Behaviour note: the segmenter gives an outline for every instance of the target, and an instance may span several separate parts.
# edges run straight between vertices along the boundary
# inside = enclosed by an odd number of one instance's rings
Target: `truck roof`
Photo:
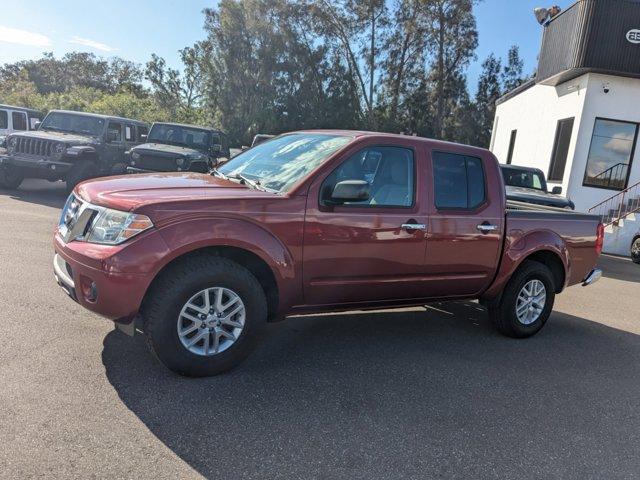
[[[317,129],[313,130],[304,130],[292,132],[288,132],[285,134],[294,133],[308,133],[325,134],[341,136],[350,136],[354,138],[369,137],[378,137],[404,139],[412,139],[431,146],[432,148],[436,148],[440,147],[444,149],[449,149],[452,147],[469,149],[485,153],[489,151],[485,148],[473,146],[452,142],[416,136],[390,133],[359,130],[329,129]]]
[[[149,125],[145,122],[134,119],[102,114],[86,112],[77,111],[69,110],[52,110],[48,113],[54,113],[52,112],[61,113],[66,113],[91,117],[97,117],[99,118],[115,120],[143,125]]]
[[[198,125],[179,123],[173,122],[153,122],[154,125],[157,124],[167,125],[188,128],[194,128],[213,132],[220,133],[224,133],[222,130],[211,127],[207,127]]]
[[[34,109],[19,106],[15,106],[3,104],[0,104],[0,108],[26,112],[28,113],[37,114],[42,116],[43,114],[41,111]]]

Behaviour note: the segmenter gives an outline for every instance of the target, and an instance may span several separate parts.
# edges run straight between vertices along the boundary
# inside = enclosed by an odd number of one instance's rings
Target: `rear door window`
[[[109,142],[119,143],[122,142],[122,125],[119,123],[109,122],[107,129],[107,138]]]
[[[7,111],[3,110],[0,110],[0,129],[7,129],[8,127],[8,116]]]
[[[433,165],[435,204],[438,209],[473,209],[485,202],[485,180],[483,166],[480,158],[443,152],[433,152]]]
[[[20,112],[12,112],[12,116],[13,128],[15,130],[27,130],[27,120],[26,113]]]

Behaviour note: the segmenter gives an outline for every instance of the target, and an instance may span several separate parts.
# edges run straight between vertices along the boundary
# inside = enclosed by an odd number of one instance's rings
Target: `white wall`
[[[582,186],[592,136],[596,118],[606,118],[640,123],[640,79],[636,79],[596,74],[587,74],[556,87],[537,85],[497,106],[495,129],[492,140],[492,150],[501,163],[506,163],[511,130],[518,129],[512,164],[541,168],[544,173],[548,173],[558,120],[574,117],[574,126],[562,183],[549,182],[551,186],[561,184],[564,193],[576,204],[576,210],[583,211],[618,193],[612,190]],[[640,147],[636,147],[630,175],[629,186],[640,181]],[[605,83],[609,89],[609,93],[603,93]]]
[[[592,136],[596,118],[603,118],[640,123],[640,79],[636,79],[595,74],[588,74],[587,79],[586,98],[583,107],[579,131],[580,141],[576,147],[571,168],[572,183],[569,187],[568,194],[575,203],[577,209],[586,210],[592,206],[618,193],[614,190],[586,187],[582,185]],[[640,148],[636,145],[628,186],[640,182]],[[609,93],[604,93],[603,84],[608,84]]]

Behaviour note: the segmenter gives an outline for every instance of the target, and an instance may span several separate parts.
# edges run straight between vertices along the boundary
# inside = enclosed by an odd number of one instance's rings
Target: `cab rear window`
[[[433,152],[433,165],[435,204],[438,209],[473,209],[485,202],[485,178],[481,158],[443,152]]]

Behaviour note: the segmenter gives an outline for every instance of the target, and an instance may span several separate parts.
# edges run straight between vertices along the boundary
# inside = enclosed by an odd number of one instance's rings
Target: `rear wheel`
[[[631,248],[631,257],[634,263],[636,263],[640,264],[640,236],[633,241]]]
[[[262,287],[258,281],[247,269],[229,259],[208,255],[198,255],[186,259],[166,271],[149,294],[143,309],[145,335],[152,350],[164,365],[178,374],[195,377],[216,375],[232,368],[246,358],[252,350],[266,322],[267,314],[267,301]]]
[[[498,305],[489,309],[489,314],[498,331],[507,336],[518,338],[525,338],[536,334],[545,324],[552,310],[555,298],[555,287],[552,274],[548,267],[538,262],[526,260],[518,269],[506,286],[501,299]]]
[[[24,177],[21,172],[16,167],[9,166],[0,170],[0,186],[7,189],[16,189],[20,186],[24,179]]]
[[[65,179],[67,191],[71,192],[75,186],[83,181],[97,176],[98,172],[97,165],[92,161],[84,161],[80,160],[66,175]]]

